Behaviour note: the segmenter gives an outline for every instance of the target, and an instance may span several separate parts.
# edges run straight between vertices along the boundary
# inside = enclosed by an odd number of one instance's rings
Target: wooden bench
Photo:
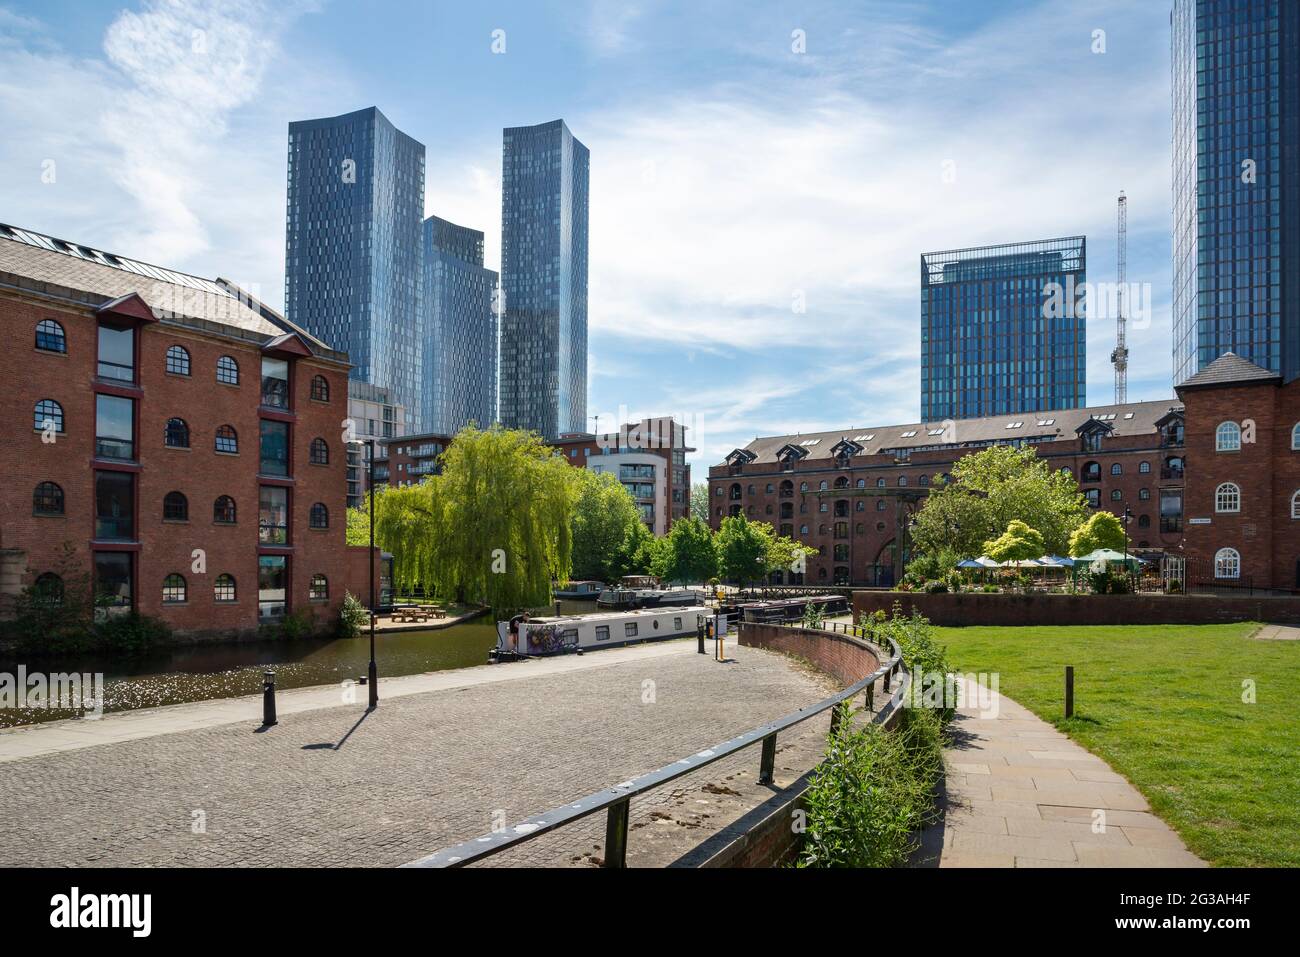
[[[428,622],[430,615],[430,611],[420,606],[411,605],[409,606],[398,606],[394,608],[391,620],[395,623],[409,623]]]

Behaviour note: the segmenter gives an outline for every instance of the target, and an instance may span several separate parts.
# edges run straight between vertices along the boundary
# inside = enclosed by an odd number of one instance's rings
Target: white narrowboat
[[[582,652],[649,641],[695,636],[701,615],[706,621],[715,622],[715,609],[704,605],[666,608],[632,610],[580,615],[527,617],[522,615],[498,623],[498,644],[489,651],[489,663],[517,660],[530,657]]]

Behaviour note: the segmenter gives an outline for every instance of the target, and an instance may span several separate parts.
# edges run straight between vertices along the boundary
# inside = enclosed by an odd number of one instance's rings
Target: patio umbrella
[[[1090,563],[1098,561],[1118,561],[1122,562],[1127,558],[1123,553],[1110,549],[1098,549],[1086,555],[1075,559],[1075,563]]]

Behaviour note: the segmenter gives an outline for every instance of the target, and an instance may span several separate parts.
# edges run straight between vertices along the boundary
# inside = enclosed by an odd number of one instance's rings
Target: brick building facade
[[[0,226],[0,387],[9,398],[10,477],[0,492],[0,556],[7,584],[55,589],[66,542],[76,571],[91,572],[99,590],[114,602],[160,618],[179,633],[244,633],[293,611],[307,611],[323,625],[335,617],[348,583],[344,421],[347,415],[347,357],[298,329],[230,283],[189,276],[8,226]]]
[[[1300,381],[1283,384],[1281,377],[1229,352],[1184,382],[1176,390],[1187,411],[1187,455],[1193,463],[1186,486],[1188,519],[1183,550],[1189,565],[1188,573],[1221,584],[1235,584],[1248,589],[1300,590]]]
[[[891,585],[899,578],[908,552],[907,526],[937,477],[945,476],[959,457],[997,443],[1030,446],[1053,467],[1075,475],[1090,504],[1122,516],[1128,507],[1132,517],[1129,529],[1134,548],[1153,552],[1175,550],[1182,543],[1185,460],[1182,405],[1171,400],[1101,407],[759,438],[709,469],[710,525],[716,529],[728,514],[771,523],[778,532],[816,548],[803,576],[782,576],[808,583]]]

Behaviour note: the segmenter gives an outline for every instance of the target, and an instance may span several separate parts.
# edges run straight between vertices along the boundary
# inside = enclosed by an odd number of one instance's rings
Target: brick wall
[[[1196,624],[1254,621],[1300,624],[1300,597],[1273,596],[1147,595],[1077,595],[978,593],[951,593],[929,594],[882,591],[854,591],[853,604],[855,620],[879,610],[888,614],[897,602],[905,615],[917,610],[937,626],[993,625],[1004,626],[1050,625]]]
[[[739,643],[744,646],[759,647],[793,655],[811,662],[846,687],[855,683],[875,671],[880,665],[879,659],[866,644],[850,636],[818,630],[739,622]]]
[[[261,343],[158,321],[142,324],[137,342],[136,544],[123,547],[135,554],[135,603],[141,612],[162,618],[183,637],[237,637],[257,633],[260,398]],[[63,542],[71,543],[78,561],[90,567],[94,520],[95,399],[97,320],[93,311],[32,297],[0,296],[0,388],[9,399],[6,437],[11,441],[7,480],[0,488],[0,547],[24,554],[23,586],[55,567]],[[310,356],[296,360],[293,375],[290,607],[313,614],[323,626],[332,625],[349,571],[345,550],[346,488],[342,422],[347,416],[346,366]],[[65,430],[49,444],[33,426],[34,405],[45,397],[61,403]],[[56,482],[64,492],[64,514],[55,516],[34,515],[32,492],[40,481]],[[57,320],[66,331],[66,355],[35,349],[34,326],[45,317]],[[167,448],[163,439],[168,418],[183,418],[189,429],[189,449]],[[182,574],[188,586],[185,603],[162,603],[163,578],[172,573]],[[171,345],[181,345],[190,353],[190,376],[166,373],[165,354]],[[172,490],[186,495],[188,520],[163,520],[163,499]],[[222,494],[234,498],[237,511],[234,526],[214,523],[214,502]],[[220,356],[232,356],[240,366],[238,386],[216,381],[216,362]],[[236,601],[215,602],[213,582],[223,572],[236,578]],[[236,429],[238,453],[216,452],[215,430],[224,424]],[[318,572],[328,577],[329,597],[320,601],[308,598],[309,579]],[[329,464],[310,464],[309,443],[318,436],[327,441]],[[310,529],[309,512],[315,502],[327,505],[329,528]],[[312,400],[309,385],[316,374],[329,383],[329,402]],[[203,569],[195,568],[195,550],[202,551]]]

